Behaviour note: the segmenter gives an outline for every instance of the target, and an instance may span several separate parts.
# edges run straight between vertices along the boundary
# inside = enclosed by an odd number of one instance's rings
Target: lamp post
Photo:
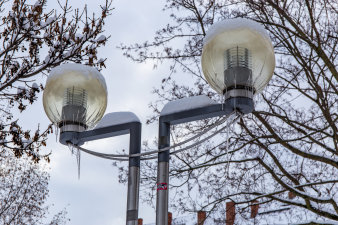
[[[50,120],[60,128],[60,143],[67,145],[69,144],[79,146],[89,141],[126,134],[130,134],[129,154],[138,154],[141,150],[141,125],[140,121],[135,114],[128,112],[109,113],[102,118],[107,105],[107,90],[105,81],[102,75],[94,68],[79,64],[64,64],[53,69],[48,77],[43,95],[43,103],[45,111]],[[140,168],[140,157],[129,157],[129,170],[126,225],[138,225],[139,186]],[[92,128],[97,122],[98,124],[94,129],[88,130],[88,128]]]
[[[220,94],[224,95],[224,103],[218,104],[208,101],[206,96],[202,96],[178,100],[165,105],[160,115],[159,122],[159,127],[158,148],[162,149],[170,146],[170,126],[182,123],[194,121],[217,116],[228,116],[235,112],[239,112],[243,114],[251,113],[254,109],[253,96],[263,90],[271,78],[274,70],[275,64],[274,50],[269,37],[264,28],[259,24],[251,20],[238,18],[234,19],[221,21],[210,27],[204,39],[201,63],[203,72],[206,79],[212,88]],[[168,225],[168,219],[169,166],[169,150],[158,153],[157,191],[156,214],[156,225]],[[190,108],[185,106],[190,102],[194,102]]]

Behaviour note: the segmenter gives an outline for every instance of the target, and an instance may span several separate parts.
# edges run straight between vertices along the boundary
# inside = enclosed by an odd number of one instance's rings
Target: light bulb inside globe
[[[87,104],[87,92],[85,89],[73,87],[65,88],[64,95],[63,104],[62,108],[61,119],[60,123],[61,127],[63,127],[68,124],[77,124],[85,129],[87,128],[86,124]]]
[[[107,104],[107,91],[105,81],[101,73],[98,72],[95,68],[79,64],[64,64],[55,68],[51,71],[46,83],[43,95],[43,102],[45,111],[50,120],[60,128],[60,133],[70,131],[80,132],[92,127],[101,119],[105,111]]]
[[[253,96],[249,94],[254,92],[252,77],[251,53],[247,48],[244,48],[237,46],[236,47],[224,50],[224,83],[225,87],[222,94],[225,94],[225,99],[230,98],[232,90],[243,90],[246,94],[245,96]]]

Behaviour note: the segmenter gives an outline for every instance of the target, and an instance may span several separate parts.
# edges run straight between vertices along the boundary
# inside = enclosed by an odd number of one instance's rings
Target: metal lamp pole
[[[212,104],[202,107],[173,113],[160,116],[159,121],[159,134],[158,143],[159,150],[170,146],[170,126],[204,119],[219,116],[228,116],[237,111],[243,114],[246,114],[252,112],[254,108],[252,100],[244,97],[237,97],[226,103],[228,104]],[[169,175],[169,150],[158,153],[157,191],[156,214],[156,225],[168,225],[168,209]]]
[[[129,133],[130,137],[129,154],[136,154],[140,153],[141,149],[141,122],[130,122],[121,124],[109,126],[81,132],[70,132],[68,131],[60,133],[60,143],[67,145],[69,143],[76,145],[80,145],[86,142],[116,136],[127,134]],[[138,223],[139,190],[140,172],[140,157],[130,157],[129,160],[128,190],[127,203],[127,208],[126,225],[137,225]]]

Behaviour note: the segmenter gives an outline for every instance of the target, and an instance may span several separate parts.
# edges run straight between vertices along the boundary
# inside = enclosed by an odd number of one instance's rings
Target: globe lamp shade
[[[202,57],[201,62],[204,75],[210,86],[217,92],[225,96],[225,103],[232,105],[236,104],[238,108],[243,105],[243,111],[249,112],[253,110],[253,101],[252,99],[254,95],[261,92],[268,83],[273,74],[275,66],[275,61],[274,50],[270,39],[266,31],[263,26],[254,21],[242,18],[223,20],[212,25],[206,34],[203,43]],[[245,104],[249,107],[244,110]]]
[[[72,64],[64,64],[52,69],[47,79],[43,95],[43,103],[44,109],[49,119],[61,129],[60,132],[71,131],[80,132],[92,127],[101,119],[106,109],[107,103],[107,89],[105,80],[101,73],[92,67],[84,65],[70,63]]]

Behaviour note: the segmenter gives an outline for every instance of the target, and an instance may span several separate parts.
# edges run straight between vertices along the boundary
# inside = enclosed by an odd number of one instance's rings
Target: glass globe
[[[45,112],[50,120],[61,128],[61,132],[70,131],[82,131],[92,127],[101,119],[106,109],[107,103],[107,89],[105,80],[101,73],[94,68],[89,66],[78,64],[64,64],[52,69],[47,79],[43,96],[43,104]]]
[[[270,39],[266,31],[263,26],[251,20],[240,18],[235,18],[218,22],[211,26],[204,39],[201,63],[203,72],[206,79],[213,89],[220,94],[225,94],[226,99],[231,97],[240,96],[252,97],[252,95],[261,92],[270,80],[273,74],[275,66],[275,59],[273,47]],[[237,89],[236,93],[228,93],[235,89]]]

